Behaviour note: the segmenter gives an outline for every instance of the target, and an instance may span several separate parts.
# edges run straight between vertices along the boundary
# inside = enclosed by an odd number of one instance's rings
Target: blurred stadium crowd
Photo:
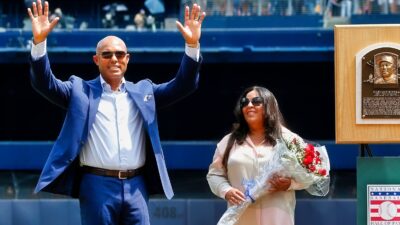
[[[58,28],[69,29],[78,29],[105,28],[122,29],[142,31],[147,29],[152,30],[170,28],[175,26],[174,21],[181,16],[181,7],[185,5],[189,5],[195,2],[200,5],[204,9],[208,16],[277,16],[312,15],[320,15],[327,19],[334,17],[343,17],[348,18],[354,15],[395,15],[399,13],[399,7],[400,1],[396,0],[197,0],[167,0],[169,1],[157,0],[129,1],[128,0],[112,1],[99,0],[97,1],[84,1],[71,3],[66,0],[59,0],[55,1],[49,0],[53,7],[52,17],[59,16],[61,19]],[[30,29],[29,21],[26,15],[26,8],[31,5],[32,0],[20,0],[16,1],[6,0],[0,2],[0,28],[19,28]]]

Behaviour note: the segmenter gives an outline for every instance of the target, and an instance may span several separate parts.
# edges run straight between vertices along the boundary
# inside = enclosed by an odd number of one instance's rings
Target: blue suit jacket
[[[43,191],[75,197],[79,197],[79,189],[81,174],[79,170],[79,153],[87,140],[88,134],[93,124],[102,92],[100,77],[90,81],[86,81],[76,76],[71,76],[68,81],[61,81],[53,75],[47,55],[35,61],[31,60],[31,78],[32,86],[41,94],[51,102],[67,110],[65,120],[61,131],[48,157],[36,187],[35,192]],[[170,104],[190,94],[197,88],[199,75],[200,62],[196,62],[185,54],[175,78],[168,82],[156,85],[149,80],[142,80],[136,83],[126,81],[126,90],[139,110],[144,120],[144,125],[147,133],[145,175],[144,174],[149,194],[164,193],[168,199],[173,198],[173,192],[167,171],[159,136],[156,113],[156,109]]]

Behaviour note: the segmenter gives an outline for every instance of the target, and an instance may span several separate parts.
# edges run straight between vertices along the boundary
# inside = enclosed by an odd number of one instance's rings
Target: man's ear
[[[93,60],[96,65],[98,65],[99,58],[97,54],[95,55],[93,55]]]

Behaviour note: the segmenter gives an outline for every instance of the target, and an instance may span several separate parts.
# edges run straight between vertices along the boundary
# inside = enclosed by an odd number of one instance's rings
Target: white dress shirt
[[[82,165],[108,169],[115,169],[122,170],[139,168],[145,164],[145,131],[143,127],[143,120],[137,107],[129,96],[125,89],[125,80],[123,79],[118,91],[112,91],[110,85],[106,83],[100,75],[103,91],[92,128],[89,133],[88,140],[84,145],[80,154],[80,161]]]

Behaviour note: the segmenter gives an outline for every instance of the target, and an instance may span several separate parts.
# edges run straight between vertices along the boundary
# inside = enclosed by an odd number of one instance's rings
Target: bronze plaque
[[[400,118],[400,93],[398,75],[400,49],[385,47],[375,49],[369,52],[362,57],[362,78],[361,107],[362,119],[396,119]]]

